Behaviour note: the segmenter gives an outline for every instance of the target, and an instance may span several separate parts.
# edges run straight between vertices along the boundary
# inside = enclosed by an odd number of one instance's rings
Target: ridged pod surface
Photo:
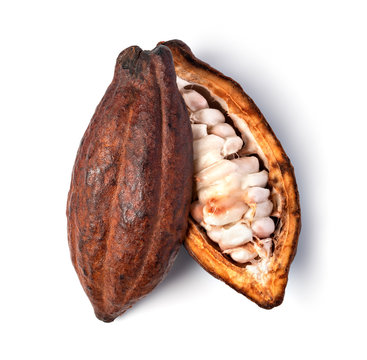
[[[226,107],[226,114],[240,124],[238,130],[242,132],[242,137],[253,139],[269,173],[268,187],[270,188],[278,220],[273,238],[274,244],[274,249],[267,265],[267,270],[258,274],[249,271],[249,267],[241,265],[231,260],[216,248],[208,237],[204,229],[190,217],[189,233],[184,243],[189,253],[209,272],[255,302],[263,308],[271,308],[280,304],[283,300],[290,265],[295,255],[301,225],[299,199],[293,168],[280,143],[262,114],[254,103],[236,82],[195,57],[188,46],[179,39],[160,43],[170,48],[174,61],[177,76],[188,83],[200,86],[209,91],[212,98],[219,99]],[[246,129],[246,134],[240,130]]]
[[[176,85],[176,76],[170,50],[161,44],[152,51],[144,51],[135,46],[126,49],[118,57],[113,80],[97,108],[80,144],[73,171],[67,206],[68,238],[72,261],[81,283],[93,306],[97,317],[106,322],[112,321],[150,291],[163,279],[173,262],[186,233],[191,195],[193,166],[192,151],[192,135],[187,110]]]

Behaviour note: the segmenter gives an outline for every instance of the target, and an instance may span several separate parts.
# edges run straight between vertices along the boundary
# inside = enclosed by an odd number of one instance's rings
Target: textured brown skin
[[[85,133],[76,157],[67,204],[68,238],[72,261],[81,283],[93,306],[97,317],[106,322],[112,321],[132,306],[135,302],[148,293],[163,279],[173,262],[186,233],[191,195],[193,166],[192,151],[192,135],[187,110],[176,84],[176,78],[171,53],[165,46],[158,46],[152,51],[143,51],[138,47],[129,47],[118,56],[113,80],[97,109]]]
[[[236,82],[195,57],[188,46],[179,39],[160,43],[170,48],[174,59],[176,74],[184,80],[202,85],[221,98],[228,104],[228,114],[235,114],[246,122],[256,141],[264,153],[269,163],[269,186],[280,196],[282,203],[280,220],[282,225],[277,239],[275,249],[269,267],[269,271],[262,281],[255,278],[245,267],[241,267],[230,261],[210,243],[204,229],[190,218],[190,224],[185,246],[190,254],[210,273],[250,299],[263,308],[270,309],[282,303],[288,278],[289,267],[296,253],[298,238],[301,227],[299,197],[293,168],[279,141],[256,105]]]

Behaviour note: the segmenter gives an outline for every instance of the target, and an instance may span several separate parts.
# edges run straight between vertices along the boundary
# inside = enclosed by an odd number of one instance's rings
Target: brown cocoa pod
[[[68,238],[72,261],[81,283],[93,306],[97,317],[106,322],[112,321],[150,291],[163,279],[173,262],[186,232],[191,193],[193,159],[192,154],[192,137],[187,110],[176,84],[176,77],[171,54],[167,47],[160,45],[152,51],[144,51],[135,46],[126,49],[118,56],[113,80],[97,108],[80,144],[73,170],[67,206]]]
[[[225,120],[244,141],[243,148],[233,156],[251,157],[254,153],[259,160],[263,175],[269,176],[265,191],[272,194],[268,203],[273,209],[270,217],[266,218],[266,226],[270,227],[270,232],[274,229],[269,239],[262,240],[257,237],[262,236],[258,226],[254,226],[255,213],[250,214],[250,220],[246,219],[240,224],[244,229],[255,234],[252,242],[238,247],[237,257],[232,256],[231,250],[222,250],[242,234],[233,232],[236,238],[228,238],[226,244],[221,243],[222,239],[210,238],[204,226],[211,231],[217,231],[218,227],[207,223],[204,217],[206,208],[199,204],[196,212],[190,212],[197,220],[190,216],[188,235],[184,243],[188,251],[199,264],[210,273],[264,308],[271,308],[278,305],[283,301],[290,265],[295,255],[301,223],[298,191],[293,168],[279,141],[258,108],[237,82],[219,72],[195,57],[188,46],[178,39],[161,43],[171,49],[177,76],[181,79],[182,93],[189,94],[190,89],[202,95],[208,102],[202,106],[220,110]],[[213,220],[209,216],[216,215],[216,206],[207,213],[207,219]],[[213,124],[208,122],[208,131],[214,133]],[[201,131],[205,131],[205,120],[203,126],[198,131],[197,136],[200,137]],[[273,246],[265,250],[266,241]],[[260,246],[258,253],[254,253],[256,246]],[[240,258],[240,262],[233,260]],[[227,230],[222,228],[223,233]]]

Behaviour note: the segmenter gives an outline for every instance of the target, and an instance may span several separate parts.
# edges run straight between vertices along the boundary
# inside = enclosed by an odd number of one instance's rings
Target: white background
[[[99,1],[3,1],[0,6],[1,54],[0,58],[1,124],[0,134],[1,172],[0,180],[1,228],[1,315],[0,322],[1,332],[0,358],[7,359],[213,359],[243,358],[250,359],[366,358],[366,209],[366,86],[367,82],[366,11],[363,1],[209,1],[148,1]],[[179,38],[186,42],[197,56],[238,81],[261,109],[294,164],[301,198],[303,226],[297,255],[291,269],[285,300],[281,306],[270,311],[262,309],[205,272],[182,250],[167,279],[149,295],[113,323],[105,324],[96,319],[71,264],[67,242],[65,208],[72,167],[80,140],[98,103],[112,78],[115,60],[119,52],[128,46],[137,44],[144,49],[152,49],[158,41]]]

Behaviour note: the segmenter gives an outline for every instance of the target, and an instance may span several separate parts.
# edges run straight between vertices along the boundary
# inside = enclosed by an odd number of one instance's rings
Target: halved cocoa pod
[[[195,189],[188,234],[185,245],[189,253],[210,273],[264,308],[271,308],[280,304],[283,300],[290,265],[295,255],[300,228],[300,210],[298,193],[293,168],[280,143],[258,108],[237,83],[195,57],[188,46],[178,39],[161,43],[170,48],[173,56],[178,85],[189,111],[194,137],[194,155]]]
[[[175,71],[170,50],[164,46],[158,46],[152,51],[143,51],[137,46],[124,50],[118,57],[113,80],[97,108],[80,144],[73,171],[67,206],[68,237],[72,261],[81,283],[93,306],[97,317],[106,322],[112,321],[150,291],[163,279],[173,262],[186,233],[190,203],[193,166],[192,149],[192,137],[187,109],[177,88]]]

